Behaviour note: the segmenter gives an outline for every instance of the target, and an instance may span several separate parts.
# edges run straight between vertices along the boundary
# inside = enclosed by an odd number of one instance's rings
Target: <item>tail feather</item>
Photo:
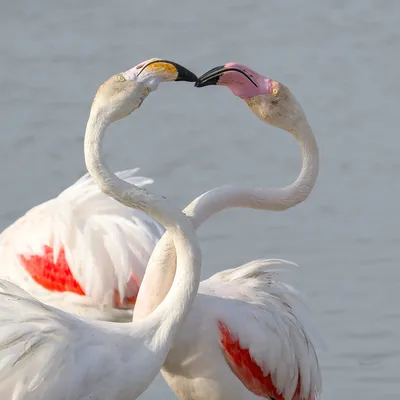
[[[280,273],[299,268],[299,264],[283,259],[272,259],[263,258],[254,260],[236,268],[225,270],[217,273],[201,283],[200,291],[207,294],[211,294],[217,290],[221,297],[233,298],[254,304],[262,307],[266,304],[270,305],[274,303],[278,309],[284,304],[291,309],[294,314],[298,316],[300,321],[306,321],[307,331],[315,342],[320,346],[324,348],[325,344],[317,329],[314,327],[309,318],[310,312],[305,296],[291,285],[279,279]]]
[[[213,275],[210,279],[220,279],[223,281],[228,281],[230,282],[253,279],[257,279],[261,283],[271,283],[275,277],[279,275],[279,272],[289,269],[291,267],[299,267],[297,263],[282,259],[272,259],[262,258],[260,259],[254,260],[235,268],[224,270]],[[270,267],[277,266],[274,268]]]

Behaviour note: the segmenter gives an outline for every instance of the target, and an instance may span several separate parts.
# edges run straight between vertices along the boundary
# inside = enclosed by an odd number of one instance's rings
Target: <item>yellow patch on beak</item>
[[[161,61],[157,61],[155,62],[153,61],[146,65],[142,70],[143,72],[145,69],[148,74],[150,73],[154,75],[163,75],[163,77],[169,80],[176,80],[178,77],[178,72],[177,68],[173,65],[169,63]]]

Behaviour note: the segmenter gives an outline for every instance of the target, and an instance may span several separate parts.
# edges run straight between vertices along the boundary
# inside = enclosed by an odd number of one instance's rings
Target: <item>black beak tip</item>
[[[176,81],[196,82],[198,79],[198,78],[194,73],[178,64],[174,63],[175,66],[178,72],[178,77],[177,75]]]
[[[198,78],[193,72],[189,71],[188,70],[187,77],[188,82],[197,82],[198,80]]]
[[[195,84],[195,87],[199,88],[207,86],[216,85],[217,85],[219,78],[219,76],[214,77],[210,78],[205,77],[201,76],[203,77],[198,78]]]
[[[199,87],[197,88],[213,85],[217,85],[219,79],[225,71],[225,67],[226,66],[222,65],[221,66],[215,67],[211,69],[202,75],[196,80],[195,87]]]

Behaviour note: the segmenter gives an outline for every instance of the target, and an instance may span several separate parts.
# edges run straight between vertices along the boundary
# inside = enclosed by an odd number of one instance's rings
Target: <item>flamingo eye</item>
[[[271,92],[269,92],[275,96],[277,96],[279,94],[280,90],[280,86],[279,82],[275,81],[271,81],[270,86],[270,88]]]

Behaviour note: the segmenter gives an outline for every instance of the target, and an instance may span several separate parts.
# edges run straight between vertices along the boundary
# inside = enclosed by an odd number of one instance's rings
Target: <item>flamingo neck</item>
[[[283,211],[298,204],[307,198],[315,184],[318,175],[319,153],[316,141],[310,126],[305,116],[299,120],[295,130],[291,132],[298,141],[302,154],[302,169],[297,179],[291,184],[282,188],[244,188],[228,185],[215,188],[201,195],[191,202],[184,210],[185,214],[189,217],[195,229],[213,215],[225,209],[239,207],[266,210]],[[170,235],[166,233],[160,240],[152,254],[152,258],[156,258],[164,267],[145,275],[138,296],[138,301],[134,310],[134,315],[143,317],[152,311],[167,293],[173,280],[176,258]]]
[[[191,217],[195,227],[195,229],[214,214],[225,209],[239,207],[265,210],[282,211],[292,207],[304,201],[309,195],[315,184],[318,173],[319,156],[317,143],[310,127],[306,120],[302,120],[297,129],[293,134],[296,138],[302,151],[302,169],[297,179],[291,184],[282,188],[243,188],[229,185],[216,188],[209,191],[200,196],[189,204],[185,211],[186,214]]]
[[[137,328],[141,323],[146,329],[147,346],[157,353],[161,360],[165,360],[176,332],[187,313],[196,295],[200,281],[201,254],[193,227],[189,220],[185,218],[181,211],[164,198],[156,196],[143,189],[122,180],[112,173],[102,155],[102,144],[105,132],[110,122],[99,112],[92,109],[87,125],[84,144],[86,166],[90,174],[104,193],[125,205],[146,212],[166,228],[169,233],[176,250],[177,256],[176,276],[162,300],[154,311],[142,321],[134,323]],[[161,268],[160,261],[151,256],[145,275]],[[175,267],[173,263],[172,267],[175,275]]]

